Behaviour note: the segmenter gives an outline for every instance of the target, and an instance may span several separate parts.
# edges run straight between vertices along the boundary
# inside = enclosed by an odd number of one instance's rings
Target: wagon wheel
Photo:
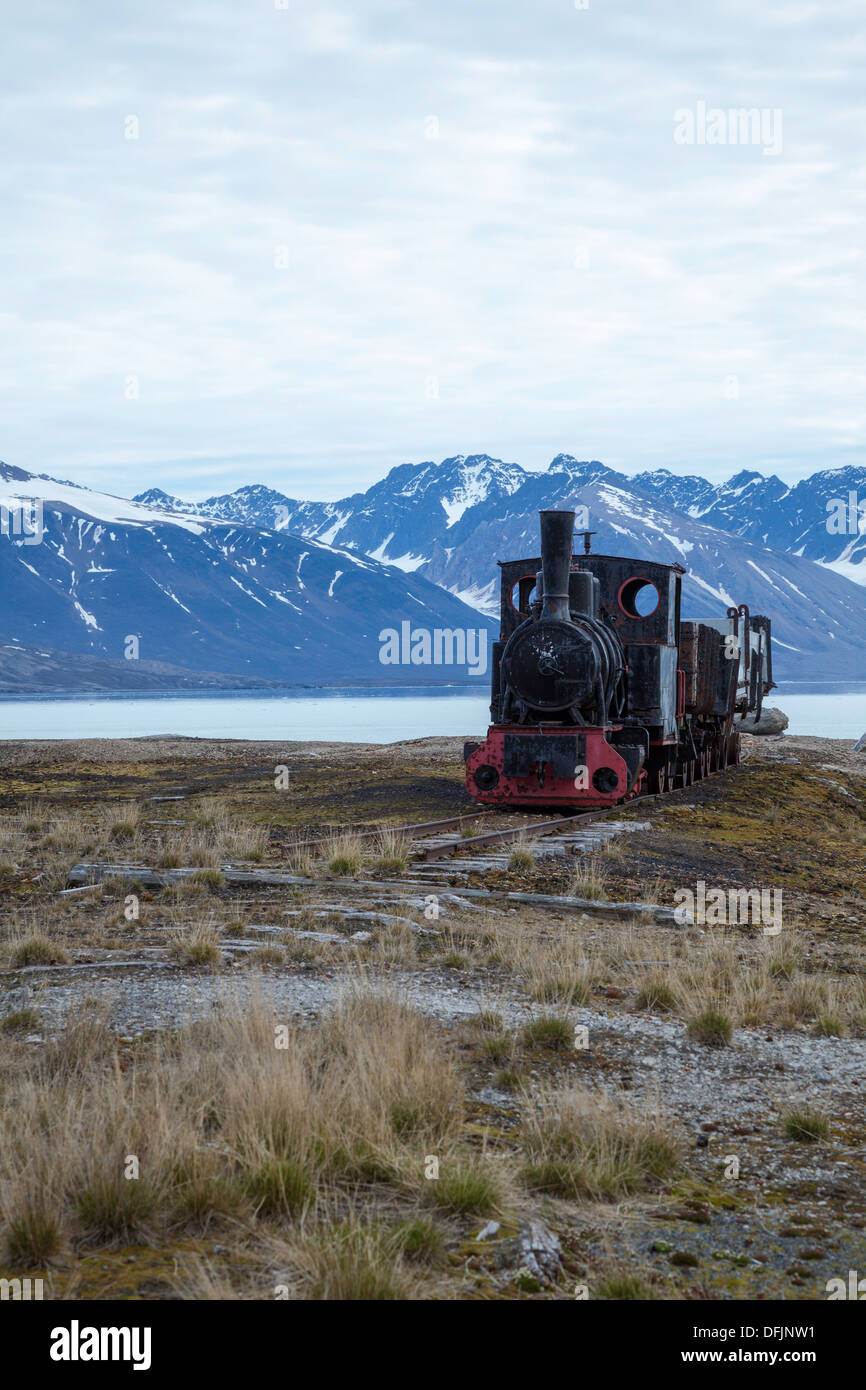
[[[688,786],[694,785],[696,778],[696,759],[692,759],[687,763],[688,779]]]
[[[728,743],[727,739],[722,739],[718,752],[718,762],[719,770],[723,771],[727,768],[728,762]]]
[[[661,795],[665,793],[668,785],[667,770],[667,764],[663,763],[656,770],[653,774],[650,781],[650,789],[652,793]]]
[[[740,737],[738,732],[731,735],[729,757],[729,763],[735,765],[739,763],[740,759]]]
[[[689,780],[688,763],[684,761],[678,764],[676,774],[676,780],[680,788],[686,788],[689,784]]]

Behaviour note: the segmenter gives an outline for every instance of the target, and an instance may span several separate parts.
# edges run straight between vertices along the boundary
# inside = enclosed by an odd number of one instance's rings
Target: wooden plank
[[[647,913],[660,922],[675,924],[674,909],[653,903],[591,900],[555,895],[532,894],[460,886],[455,893],[460,897],[490,902],[520,903],[558,911],[574,911],[607,916],[635,917]],[[363,891],[369,895],[386,888],[394,889],[413,895],[419,891],[426,896],[446,896],[452,891],[447,885],[389,880],[314,879],[276,873],[269,870],[235,870],[226,867],[222,872],[227,885],[260,883],[265,886],[286,886],[315,887],[319,892],[330,886],[339,891]],[[194,867],[153,871],[141,866],[127,865],[79,864],[70,869],[69,880],[77,882],[97,882],[120,877],[149,886],[161,887],[191,877],[201,871]]]

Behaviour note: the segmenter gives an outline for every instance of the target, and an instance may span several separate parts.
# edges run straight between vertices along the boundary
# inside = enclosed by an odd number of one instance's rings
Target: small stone
[[[499,1231],[501,1227],[499,1222],[491,1220],[476,1236],[476,1242],[484,1241],[493,1238]]]
[[[708,1135],[701,1133],[697,1135],[696,1143],[696,1147],[700,1148],[704,1148],[708,1147],[709,1141]]]

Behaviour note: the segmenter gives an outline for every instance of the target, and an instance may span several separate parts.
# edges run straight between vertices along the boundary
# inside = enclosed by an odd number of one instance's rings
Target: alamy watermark
[[[780,108],[729,108],[709,107],[705,101],[701,100],[696,103],[695,109],[681,108],[674,112],[674,142],[683,145],[702,145],[761,146],[765,156],[776,156],[782,153],[783,139],[783,114]]]
[[[41,1301],[44,1297],[44,1290],[43,1279],[38,1277],[34,1279],[27,1278],[0,1278],[0,1301]]]
[[[831,1278],[825,1286],[829,1301],[840,1300],[866,1300],[866,1278],[859,1278],[857,1270],[849,1270],[847,1281],[841,1277]]]
[[[826,502],[827,519],[825,525],[827,533],[835,535],[846,534],[856,536],[862,531],[866,532],[866,499],[859,500],[857,490],[849,490],[846,498],[831,498]]]
[[[7,535],[25,545],[38,545],[44,537],[43,511],[42,499],[16,499],[15,501],[0,503],[0,534]]]
[[[466,666],[472,675],[483,675],[487,673],[488,653],[488,633],[486,629],[439,629],[413,628],[409,620],[403,620],[399,628],[385,628],[378,633],[380,663],[384,665],[449,666]]]
[[[775,936],[781,932],[783,924],[782,889],[734,889],[708,888],[704,880],[698,880],[694,889],[677,889],[674,895],[675,904],[674,919],[680,925],[747,925],[762,926],[764,935]]]

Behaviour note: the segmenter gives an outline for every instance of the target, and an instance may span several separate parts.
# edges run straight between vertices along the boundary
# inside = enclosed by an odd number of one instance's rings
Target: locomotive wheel
[[[668,785],[667,770],[667,764],[662,764],[651,776],[649,789],[652,794],[665,794]]]
[[[696,778],[696,763],[694,758],[687,763],[688,781],[689,786],[694,785]]]

